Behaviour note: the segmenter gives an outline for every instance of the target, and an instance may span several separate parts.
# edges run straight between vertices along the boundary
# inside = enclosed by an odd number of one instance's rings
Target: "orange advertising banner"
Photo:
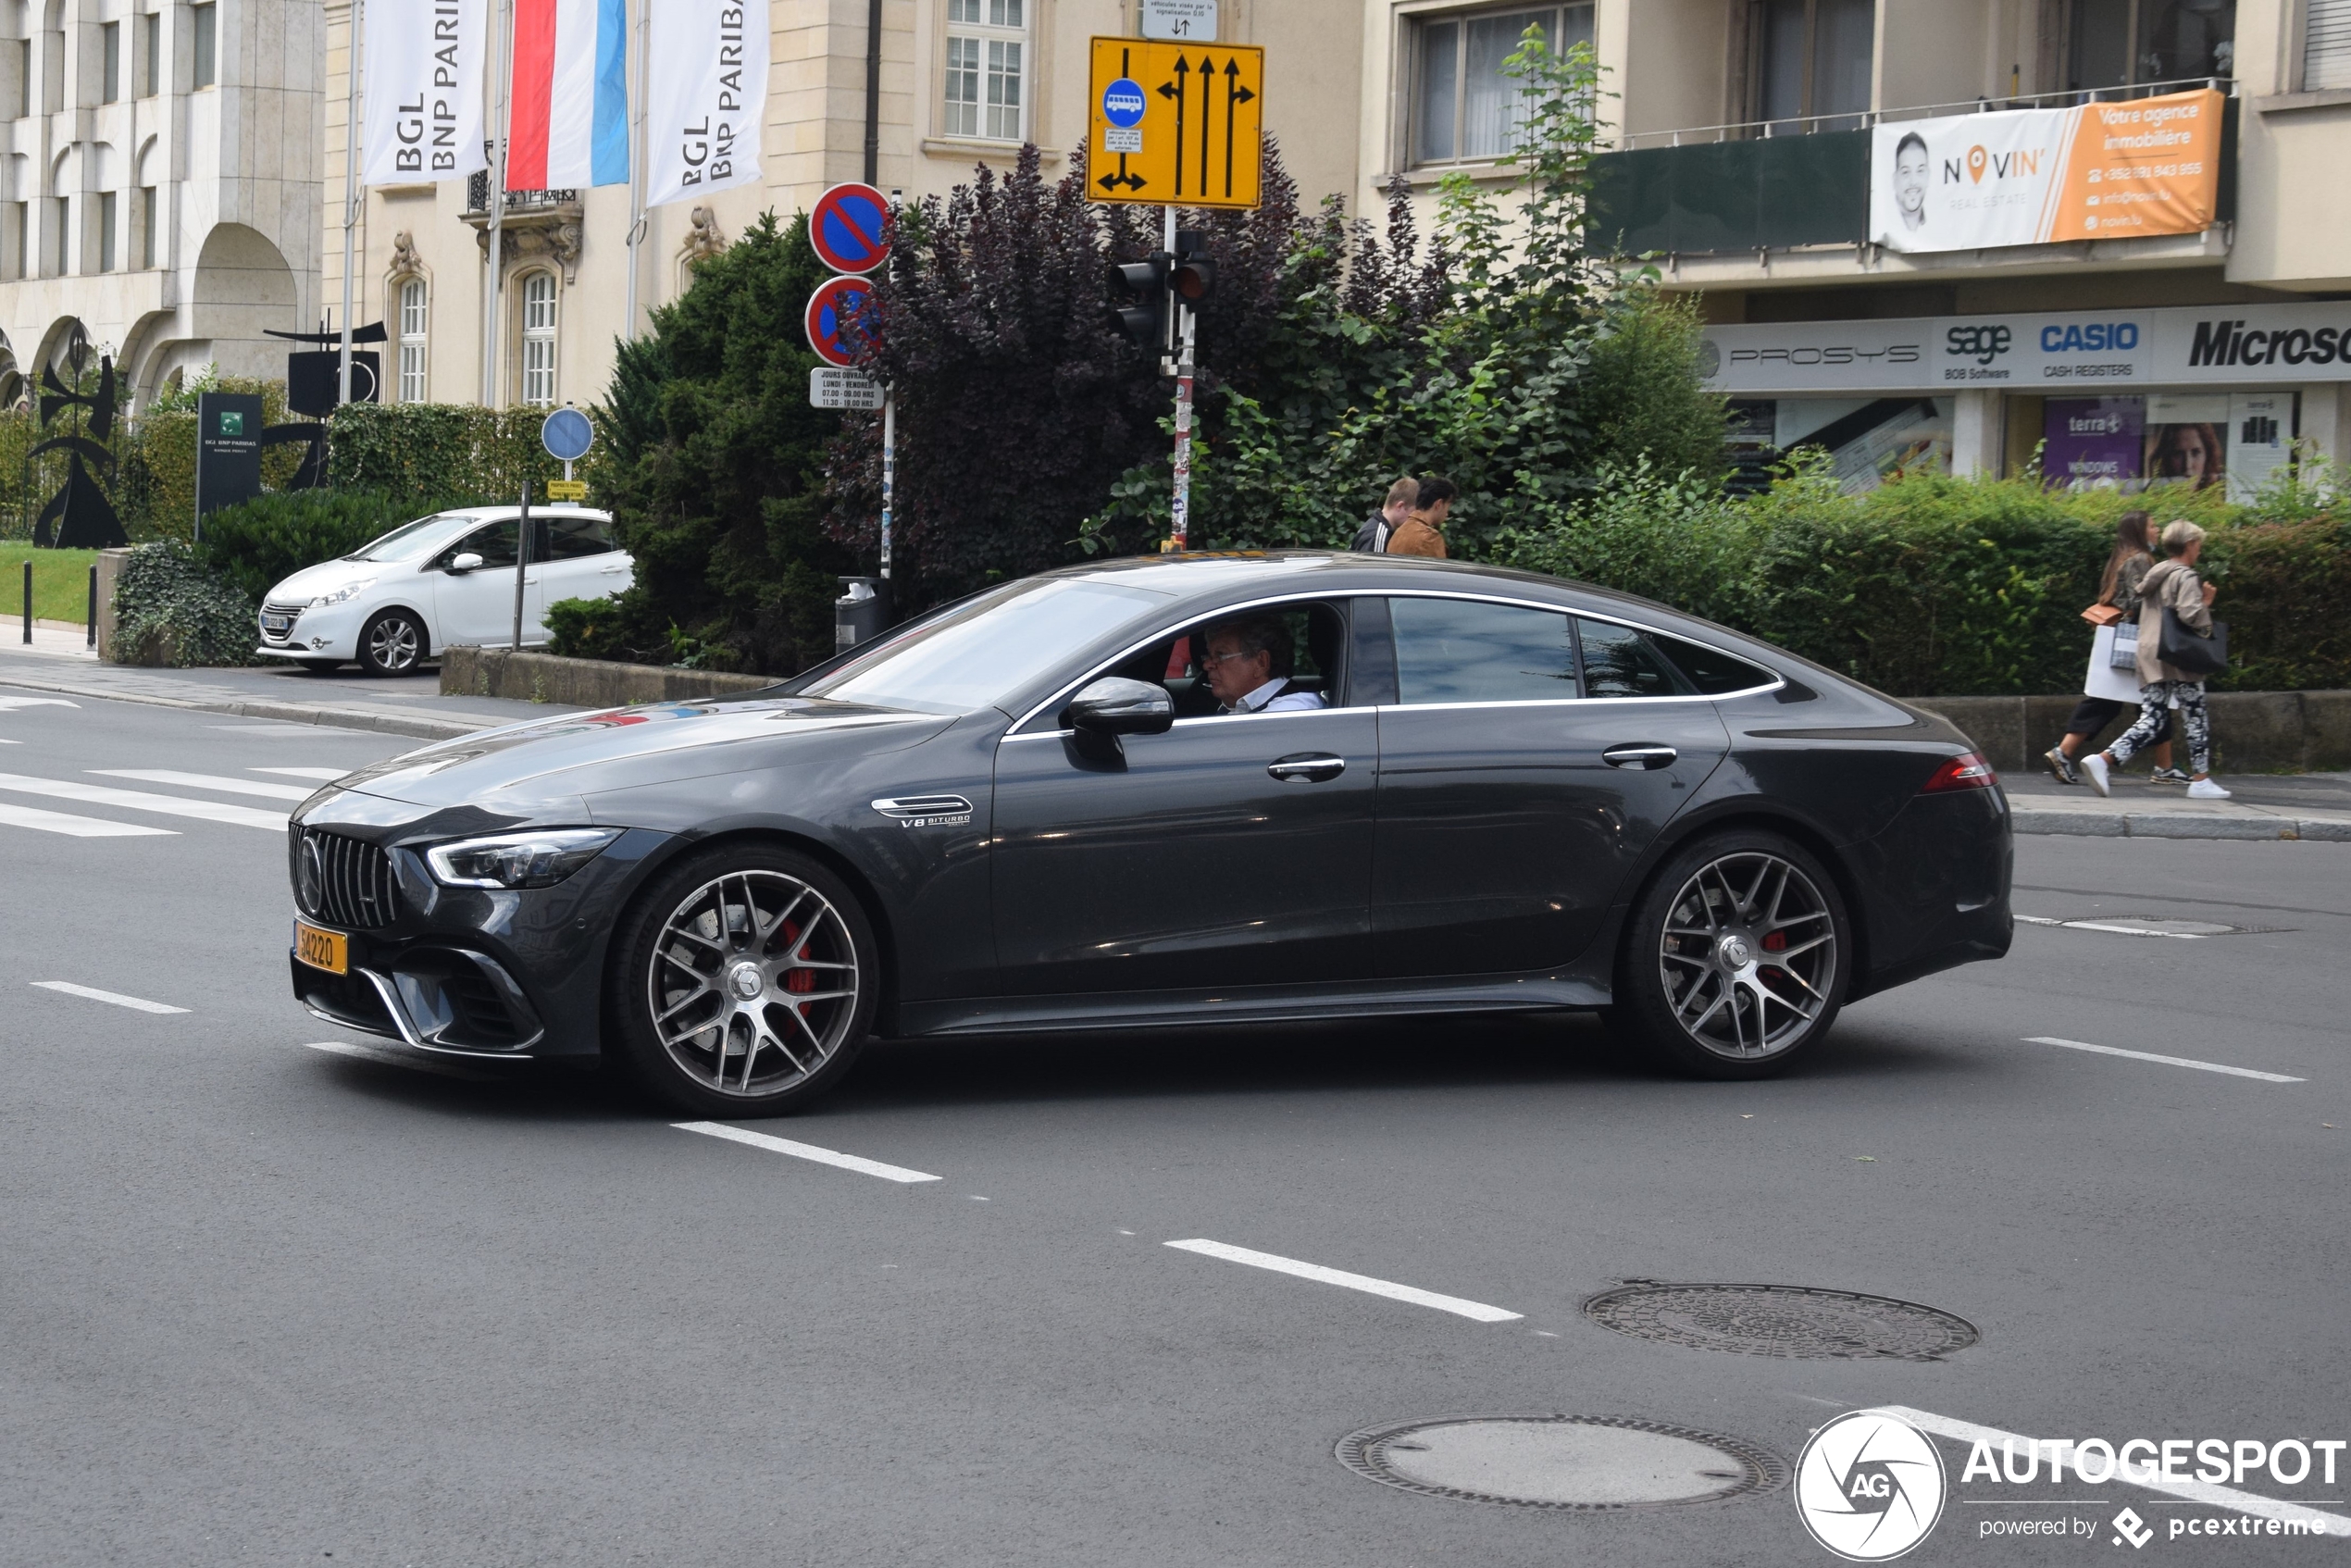
[[[2074,111],[2079,118],[2046,240],[2073,240],[2195,233],[2212,226],[2217,206],[2223,93],[2202,90],[2135,101],[2091,104]]]

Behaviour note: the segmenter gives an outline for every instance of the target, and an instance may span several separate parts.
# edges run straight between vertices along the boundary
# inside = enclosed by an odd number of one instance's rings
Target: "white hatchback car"
[[[305,568],[273,587],[260,609],[258,653],[323,671],[355,659],[370,675],[409,675],[440,650],[452,645],[511,646],[514,637],[518,507],[452,510],[411,521],[367,543],[350,555]],[[558,505],[531,511],[531,548],[524,577],[521,641],[526,647],[546,642],[545,606],[560,600],[616,595],[633,583],[633,558],[616,542],[608,513]]]

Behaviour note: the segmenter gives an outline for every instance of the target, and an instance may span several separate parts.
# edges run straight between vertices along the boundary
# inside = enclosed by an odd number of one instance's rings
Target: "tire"
[[[358,663],[369,676],[391,678],[417,673],[428,651],[425,630],[414,616],[403,610],[388,610],[372,618],[361,631],[357,644]]]
[[[1852,944],[1847,915],[1835,881],[1813,855],[1784,836],[1747,829],[1708,836],[1680,849],[1657,871],[1634,911],[1619,961],[1616,1015],[1665,1064],[1687,1075],[1721,1079],[1755,1079],[1785,1072],[1830,1032],[1849,979]]]
[[[698,1114],[740,1118],[788,1114],[814,1101],[845,1076],[871,1028],[878,977],[877,951],[863,907],[840,879],[812,858],[776,845],[739,841],[690,855],[659,877],[632,904],[616,937],[606,987],[612,1039],[622,1064],[664,1104]]]

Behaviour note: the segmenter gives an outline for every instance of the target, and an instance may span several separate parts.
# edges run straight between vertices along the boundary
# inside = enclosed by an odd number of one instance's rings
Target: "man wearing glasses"
[[[1208,628],[1203,638],[1208,651],[1204,663],[1211,690],[1219,702],[1221,714],[1238,714],[1312,710],[1327,705],[1323,694],[1298,687],[1293,680],[1293,642],[1288,628],[1276,617],[1262,616],[1220,623]]]

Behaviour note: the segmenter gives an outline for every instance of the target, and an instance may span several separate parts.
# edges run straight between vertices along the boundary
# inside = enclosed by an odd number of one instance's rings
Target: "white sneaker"
[[[2233,793],[2208,778],[2191,781],[2186,790],[2187,797],[2193,799],[2231,799]]]
[[[2086,781],[2098,795],[2110,798],[2109,765],[2103,753],[2092,753],[2081,758],[2078,765]]]

